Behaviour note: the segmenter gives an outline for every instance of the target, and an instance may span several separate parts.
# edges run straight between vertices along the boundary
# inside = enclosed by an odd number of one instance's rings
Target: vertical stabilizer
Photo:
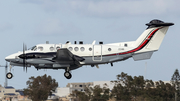
[[[160,28],[152,38],[148,44],[147,43],[146,49],[155,50],[155,51],[158,50],[164,38],[169,27],[162,27],[164,28]]]
[[[151,21],[149,22],[151,23],[146,24],[148,27],[135,42],[134,45],[135,48],[136,46],[138,50],[135,52],[134,53],[134,57],[133,55],[134,60],[141,60],[146,58],[146,59],[150,58],[153,52],[158,50],[164,38],[164,37],[166,34],[169,27],[170,26],[175,24],[171,23],[164,23],[163,21],[157,20],[153,20]],[[150,51],[151,53],[150,55],[146,55],[149,54]],[[138,57],[138,59],[135,59],[135,57]],[[139,53],[139,57],[138,55]]]

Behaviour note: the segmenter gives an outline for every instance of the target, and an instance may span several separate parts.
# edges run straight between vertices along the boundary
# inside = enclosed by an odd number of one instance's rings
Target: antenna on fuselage
[[[101,41],[98,43],[101,45],[104,43]]]
[[[95,45],[96,41],[95,39],[92,44],[93,45]]]
[[[79,41],[79,44],[83,44],[83,41]]]

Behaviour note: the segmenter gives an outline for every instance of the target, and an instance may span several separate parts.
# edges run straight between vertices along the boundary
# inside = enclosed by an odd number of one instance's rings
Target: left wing
[[[53,60],[59,62],[57,63],[67,64],[74,65],[72,64],[76,65],[80,65],[79,61],[80,62],[81,62],[85,60],[84,58],[73,54],[66,48],[62,48],[58,50],[57,49],[56,57],[53,58]]]

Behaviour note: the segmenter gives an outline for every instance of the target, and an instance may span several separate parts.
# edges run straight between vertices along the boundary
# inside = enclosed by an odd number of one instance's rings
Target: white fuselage
[[[95,65],[102,64],[111,63],[128,59],[128,58],[133,57],[134,60],[139,60],[150,59],[153,52],[158,50],[163,39],[168,29],[168,25],[164,27],[158,27],[150,28],[146,29],[136,41],[125,42],[108,44],[95,44],[95,40],[92,44],[73,44],[69,43],[63,44],[39,44],[26,51],[22,52],[19,52],[6,57],[6,61],[9,61],[11,65],[18,66],[24,66],[24,59],[23,59],[19,57],[23,57],[22,53],[26,55],[26,66],[33,66],[40,69],[42,68],[51,69],[64,69],[68,67],[70,67],[71,70],[76,69],[84,65],[89,65],[93,66]],[[62,59],[54,61],[55,58],[57,58],[58,54],[60,54],[63,56],[64,53],[59,53],[56,51],[60,49],[68,49],[69,51],[73,56],[69,57],[67,53],[66,55],[66,59],[67,57],[69,61],[65,61]],[[77,60],[77,57],[80,57],[80,60],[76,61],[74,60]],[[75,55],[76,59],[72,57]],[[58,57],[59,58],[62,56]]]
[[[52,60],[53,56],[54,58],[58,49],[65,48],[69,49],[70,52],[72,52],[72,54],[82,57],[86,60],[83,61],[79,63],[82,65],[94,65],[99,64],[110,63],[123,60],[128,58],[132,56],[132,53],[126,54],[118,54],[120,53],[127,52],[125,51],[131,50],[134,48],[132,42],[126,42],[124,43],[105,44],[94,45],[92,44],[70,44],[72,43],[64,44],[39,44],[35,46],[37,47],[32,47],[35,49],[32,49],[25,51],[25,54],[34,54],[34,53],[47,55],[47,57],[34,58],[26,60],[27,64],[32,65],[37,65],[41,66],[47,65],[51,65],[55,67],[59,65],[55,65],[56,63],[48,60]],[[12,63],[10,64],[16,66],[23,66],[23,59],[20,59],[18,56],[22,54],[23,54],[23,52],[19,52],[17,53],[16,53],[6,57],[5,59]],[[48,54],[54,54],[52,55],[48,57]],[[59,64],[58,62],[57,64]]]

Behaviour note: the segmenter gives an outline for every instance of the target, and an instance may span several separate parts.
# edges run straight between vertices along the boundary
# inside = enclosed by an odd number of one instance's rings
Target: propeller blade
[[[27,47],[24,43],[24,50],[27,51]]]
[[[6,67],[8,67],[8,62],[6,60]]]
[[[27,49],[26,45],[23,43],[23,71],[25,71],[25,68],[27,73],[26,59],[26,55],[25,52]]]

